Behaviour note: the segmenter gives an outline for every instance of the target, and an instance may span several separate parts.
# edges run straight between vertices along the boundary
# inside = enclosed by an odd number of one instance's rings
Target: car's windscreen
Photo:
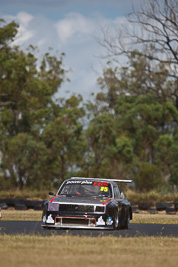
[[[75,181],[69,180],[71,181],[66,181],[60,190],[59,189],[58,195],[64,195],[68,197],[76,197],[76,196],[92,198],[105,198],[112,197],[112,192],[110,183],[97,181],[77,180],[73,180]]]

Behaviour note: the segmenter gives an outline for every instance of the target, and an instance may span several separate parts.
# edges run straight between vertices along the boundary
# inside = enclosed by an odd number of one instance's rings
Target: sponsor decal
[[[113,221],[111,217],[108,217],[106,223],[108,226],[113,224]]]
[[[74,181],[67,181],[66,184],[79,184],[84,185],[82,184],[86,185],[89,184],[90,185],[94,182],[90,181],[85,181],[78,180]]]
[[[94,182],[93,185],[95,186],[108,187],[109,184],[108,183],[100,182]]]
[[[105,221],[103,219],[101,215],[98,219],[98,222],[97,220],[96,225],[105,225]]]
[[[50,214],[47,219],[46,222],[47,223],[54,223],[54,221],[51,214]]]

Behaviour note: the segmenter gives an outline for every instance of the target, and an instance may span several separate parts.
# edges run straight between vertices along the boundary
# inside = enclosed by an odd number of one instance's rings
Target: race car
[[[49,229],[53,228],[58,229],[62,228],[95,229],[114,229],[114,230],[123,228],[128,229],[129,223],[132,218],[132,212],[131,203],[126,198],[120,187],[120,184],[125,183],[131,183],[133,180],[122,180],[95,178],[90,178],[72,177],[72,178],[65,180],[58,190],[56,195],[52,192],[48,192],[52,197],[44,203],[44,207],[42,215],[42,227]]]

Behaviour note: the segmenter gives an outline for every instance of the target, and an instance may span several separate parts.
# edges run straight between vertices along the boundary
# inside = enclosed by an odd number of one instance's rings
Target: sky
[[[95,94],[99,91],[99,87],[96,82],[97,78],[102,75],[102,71],[105,65],[105,63],[101,57],[104,51],[100,44],[98,43],[97,38],[102,38],[101,28],[108,27],[111,31],[123,25],[126,26],[125,16],[132,10],[132,6],[133,0],[0,0],[0,18],[3,18],[7,22],[14,20],[20,25],[18,34],[14,43],[24,49],[30,44],[38,47],[41,55],[48,51],[49,47],[53,48],[54,55],[59,55],[64,52],[65,56],[63,61],[65,69],[70,69],[67,75],[71,82],[64,82],[57,93],[59,97],[68,97],[73,94],[81,94],[84,99],[90,99],[90,95],[94,92]],[[134,5],[137,6],[140,0],[134,0]]]

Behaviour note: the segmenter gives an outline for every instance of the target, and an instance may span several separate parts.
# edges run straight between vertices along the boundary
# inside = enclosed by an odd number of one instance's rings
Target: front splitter
[[[50,228],[55,229],[84,229],[99,230],[112,230],[113,228],[113,226],[97,226],[93,227],[87,226],[74,226],[68,225],[62,226],[64,225],[60,226],[62,225],[53,225],[41,224],[42,227],[48,229]]]

